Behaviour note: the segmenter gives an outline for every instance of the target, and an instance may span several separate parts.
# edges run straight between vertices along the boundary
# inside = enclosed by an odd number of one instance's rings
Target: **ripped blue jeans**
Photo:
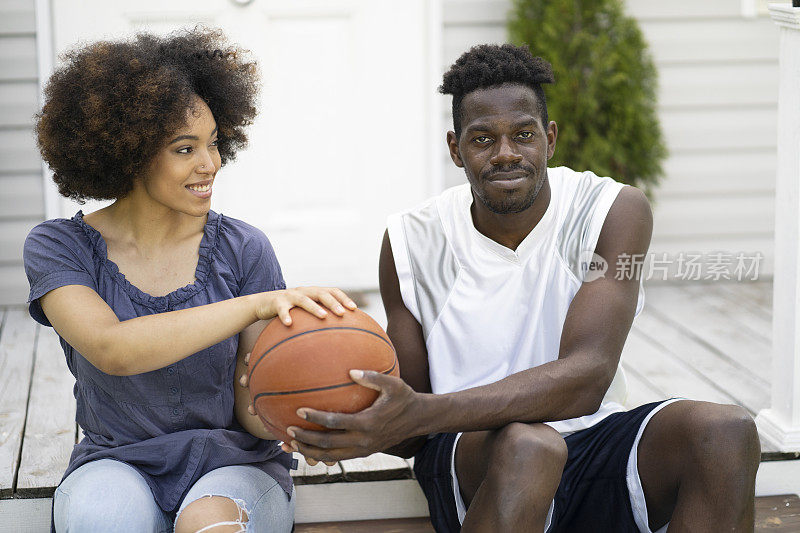
[[[54,498],[54,523],[57,533],[82,532],[173,532],[175,521],[186,506],[198,499],[210,496],[226,497],[236,502],[240,511],[238,519],[224,525],[240,525],[241,532],[290,532],[293,526],[295,498],[290,498],[271,476],[254,466],[242,465],[223,467],[207,473],[194,484],[180,504],[177,515],[166,513],[158,507],[147,484],[135,469],[119,461],[104,459],[84,464],[70,474],[55,491]],[[201,531],[213,533],[217,527],[208,527]]]

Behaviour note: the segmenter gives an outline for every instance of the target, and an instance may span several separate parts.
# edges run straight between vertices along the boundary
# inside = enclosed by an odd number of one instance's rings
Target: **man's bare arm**
[[[616,276],[619,256],[644,256],[648,249],[652,230],[652,214],[646,198],[637,188],[625,187],[620,192],[605,221],[595,251],[609,263],[609,270],[603,278],[583,283],[570,305],[562,331],[559,358],[555,361],[517,373],[495,383],[442,396],[432,414],[451,412],[444,424],[436,424],[438,431],[462,431],[492,429],[514,421],[537,422],[561,420],[592,414],[598,409],[616,371],[620,355],[632,323],[637,303],[639,284],[638,277]]]
[[[427,351],[421,326],[403,303],[397,274],[388,233],[386,232],[383,239],[379,264],[379,282],[381,295],[388,320],[387,332],[395,348],[400,366],[401,378],[417,393],[430,393],[431,389]],[[419,449],[425,441],[425,436],[415,436],[385,451],[392,454],[404,457],[412,457]]]
[[[596,253],[604,258],[610,266],[605,278],[584,283],[571,303],[562,332],[559,358],[555,361],[517,373],[495,383],[454,393],[437,395],[411,391],[397,379],[370,372],[353,378],[361,384],[380,390],[381,394],[373,406],[358,414],[346,415],[307,410],[308,419],[332,428],[347,430],[340,433],[321,433],[298,429],[297,436],[301,452],[312,457],[334,460],[389,448],[410,437],[432,433],[496,429],[512,422],[536,422],[562,420],[591,414],[597,410],[617,368],[619,357],[634,316],[638,293],[638,279],[616,279],[616,267],[620,256],[646,254],[652,230],[652,214],[645,196],[637,188],[625,187],[620,192],[607,216],[596,247]],[[427,356],[422,363],[420,344],[424,347],[421,331],[403,322],[404,314],[398,313],[399,322],[389,325],[400,345],[411,347],[401,363],[405,377],[421,388],[419,375],[427,372]],[[394,330],[405,324],[403,333]],[[389,273],[386,264],[380,271]],[[392,315],[398,304],[393,302]]]

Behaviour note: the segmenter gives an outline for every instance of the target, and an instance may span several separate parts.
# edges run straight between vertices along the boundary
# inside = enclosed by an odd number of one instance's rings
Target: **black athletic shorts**
[[[568,449],[568,459],[554,499],[553,519],[547,532],[636,533],[640,531],[635,522],[628,485],[627,470],[630,453],[644,418],[664,402],[653,402],[625,412],[613,413],[592,427],[568,435],[565,439]],[[431,521],[438,533],[458,532],[460,528],[455,502],[451,472],[451,459],[456,433],[437,434],[429,440],[415,457],[414,472],[428,500]]]

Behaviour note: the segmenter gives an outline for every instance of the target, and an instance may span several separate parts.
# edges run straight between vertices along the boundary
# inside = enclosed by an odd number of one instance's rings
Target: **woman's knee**
[[[233,532],[238,532],[246,530],[250,517],[244,501],[221,496],[208,495],[191,502],[178,515],[175,522],[175,533],[192,533],[213,529],[214,533]]]
[[[120,462],[111,460],[101,460],[83,465],[70,474],[54,493],[54,524],[58,532],[106,531],[112,529],[116,531],[168,531],[169,521],[163,511],[158,507],[148,486],[140,474],[130,466]]]
[[[177,532],[193,531],[217,522],[226,521],[234,522],[239,521],[247,525],[247,531],[259,532],[263,531],[278,532],[291,530],[294,517],[294,501],[274,479],[257,467],[245,465],[227,466],[210,472],[199,479],[187,494],[178,513],[175,524]]]

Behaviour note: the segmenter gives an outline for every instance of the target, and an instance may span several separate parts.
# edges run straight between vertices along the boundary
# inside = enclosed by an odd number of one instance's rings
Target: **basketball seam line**
[[[349,386],[356,385],[359,383],[353,382],[343,383],[334,385],[293,391],[271,392],[261,392],[256,395],[253,401],[254,402],[263,396],[273,396],[284,395],[297,394],[327,390]],[[381,373],[388,376],[397,366],[397,360],[396,358],[391,368]]]
[[[394,350],[392,344],[380,335],[371,331],[362,328],[348,327],[341,326],[339,327],[328,327],[299,333],[285,339],[274,345],[260,356],[258,360],[254,363],[248,374],[248,380],[252,378],[252,374],[257,366],[266,355],[282,344],[287,342],[293,339],[304,335],[322,331],[333,330],[346,330],[361,331],[367,333],[376,337],[387,343],[394,353]]]

